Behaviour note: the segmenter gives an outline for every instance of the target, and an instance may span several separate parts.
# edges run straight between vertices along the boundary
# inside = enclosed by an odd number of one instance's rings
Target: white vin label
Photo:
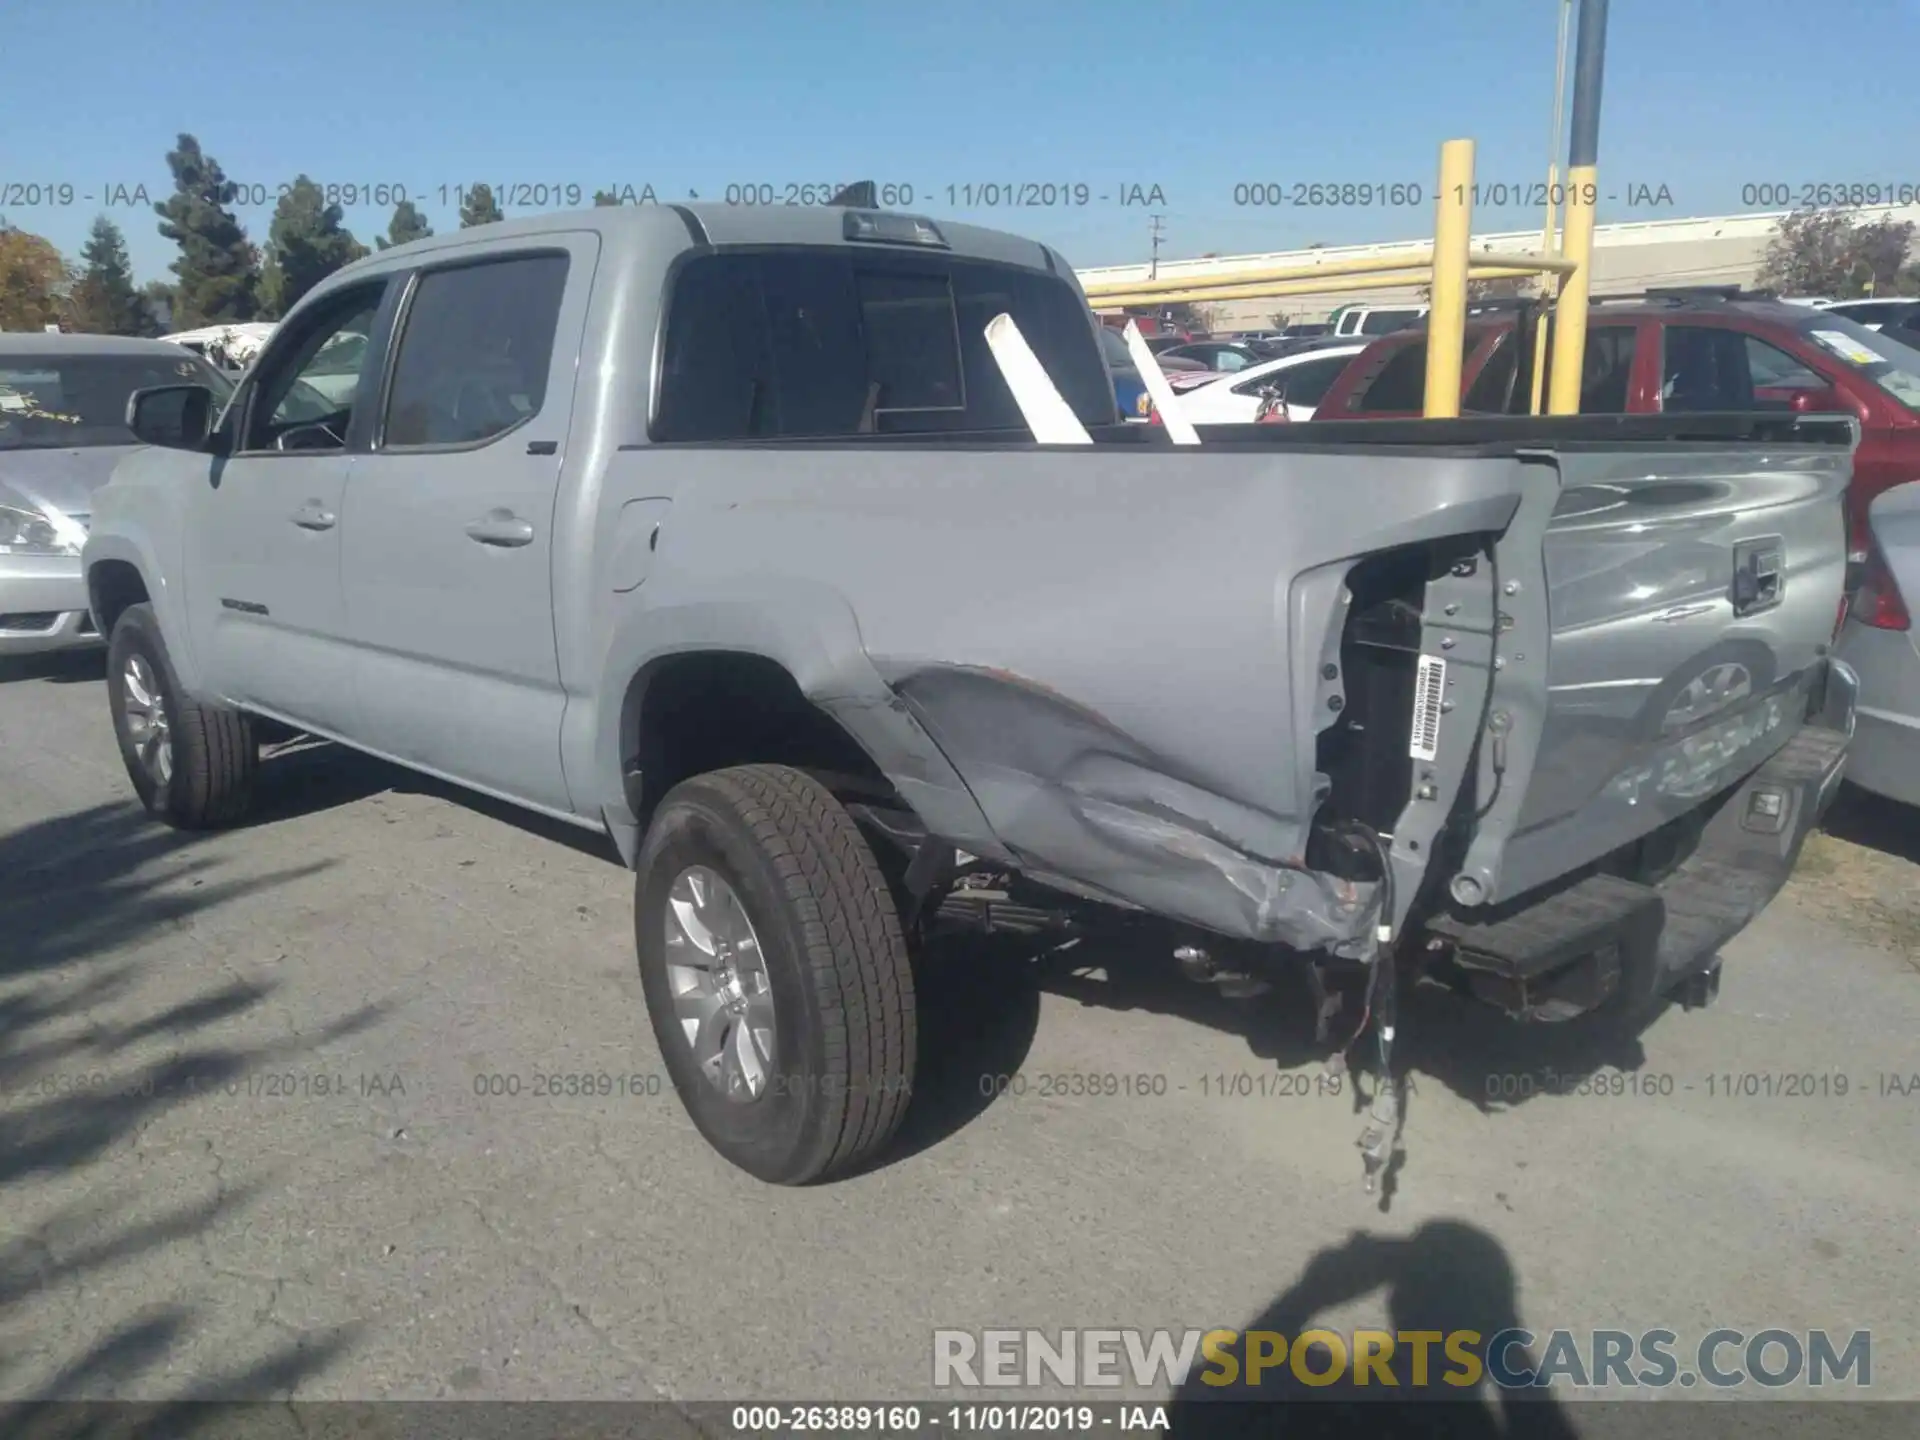
[[[1423,655],[1419,658],[1416,678],[1409,752],[1411,758],[1423,761],[1436,760],[1446,674],[1446,660],[1436,657]]]

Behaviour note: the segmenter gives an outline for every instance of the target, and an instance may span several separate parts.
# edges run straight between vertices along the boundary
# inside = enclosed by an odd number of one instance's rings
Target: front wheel
[[[249,803],[259,752],[248,716],[226,708],[199,704],[181,691],[150,603],[129,606],[115,622],[108,648],[108,697],[115,732],[128,774],[143,805],[151,813],[182,829],[213,828],[239,819]]]
[[[910,1098],[916,1046],[914,987],[897,907],[872,850],[847,811],[818,780],[788,766],[747,765],[696,776],[669,792],[653,820],[636,866],[636,945],[650,1019],[668,1071],[696,1127],[726,1159],[764,1181],[795,1186],[836,1177],[878,1155],[895,1133]]]

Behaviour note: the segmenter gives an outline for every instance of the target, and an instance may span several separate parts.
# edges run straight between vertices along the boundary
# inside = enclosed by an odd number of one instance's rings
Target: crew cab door
[[[341,528],[346,480],[354,449],[365,445],[365,420],[377,385],[363,340],[377,329],[389,285],[382,279],[347,288],[294,314],[276,334],[222,423],[234,427],[233,452],[210,467],[207,483],[195,490],[196,515],[186,530],[185,590],[188,614],[207,689],[223,698],[329,733],[352,733],[351,666],[341,585]],[[358,368],[343,372],[336,357],[360,340]]]
[[[389,371],[368,455],[356,461],[348,486],[342,564],[360,739],[371,749],[487,791],[552,810],[571,811],[558,748],[564,703],[555,644],[552,583],[556,496],[568,437],[576,368],[599,240],[588,234],[551,236],[516,247],[484,243],[439,255],[405,279]]]

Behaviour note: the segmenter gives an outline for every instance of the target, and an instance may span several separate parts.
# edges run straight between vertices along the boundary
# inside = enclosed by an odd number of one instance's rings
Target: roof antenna
[[[879,208],[876,184],[872,181],[861,181],[844,187],[824,203],[830,207],[841,207],[872,210]]]

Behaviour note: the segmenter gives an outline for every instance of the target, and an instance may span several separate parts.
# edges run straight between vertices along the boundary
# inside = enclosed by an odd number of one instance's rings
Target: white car
[[[1843,316],[1873,331],[1880,331],[1889,323],[1908,329],[1918,329],[1912,317],[1920,308],[1920,302],[1911,297],[1869,298],[1833,302],[1825,308],[1832,314]]]
[[[1284,383],[1287,420],[1299,423],[1310,419],[1322,396],[1348,364],[1371,343],[1371,339],[1312,348],[1223,375],[1176,395],[1181,414],[1193,424],[1253,423],[1257,417],[1266,387]]]
[[[278,327],[272,322],[243,322],[170,333],[160,338],[200,355],[222,369],[234,372],[244,371]]]
[[[1395,307],[1353,306],[1337,312],[1331,334],[1338,337],[1361,336],[1372,338],[1411,327],[1429,312],[1429,305]]]

